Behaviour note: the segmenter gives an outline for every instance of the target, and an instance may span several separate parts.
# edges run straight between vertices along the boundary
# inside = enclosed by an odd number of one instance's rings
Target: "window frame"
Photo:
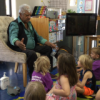
[[[12,16],[12,9],[11,4],[11,0],[9,0],[9,10],[10,14],[7,14],[6,12],[6,16]],[[5,4],[6,2],[6,0],[5,0]]]

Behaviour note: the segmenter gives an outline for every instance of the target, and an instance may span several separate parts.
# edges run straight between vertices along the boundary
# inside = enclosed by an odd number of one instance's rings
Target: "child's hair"
[[[46,92],[42,83],[37,81],[33,81],[35,82],[29,82],[27,86],[25,91],[24,100],[45,100],[46,96]]]
[[[69,80],[70,86],[74,86],[77,82],[78,78],[76,68],[75,60],[73,56],[71,54],[67,53],[61,53],[58,57],[58,66],[59,76],[63,75],[67,75]]]
[[[89,55],[85,54],[83,56],[82,54],[79,58],[80,63],[84,66],[85,69],[89,69],[92,70],[92,65],[93,61],[91,57]]]
[[[91,49],[92,53],[93,51],[94,53],[99,55],[99,59],[100,57],[100,47],[95,47]]]
[[[35,71],[38,72],[46,73],[49,72],[50,66],[50,61],[48,57],[46,56],[42,56],[36,59],[38,60],[35,61],[35,65],[34,68],[35,66]]]

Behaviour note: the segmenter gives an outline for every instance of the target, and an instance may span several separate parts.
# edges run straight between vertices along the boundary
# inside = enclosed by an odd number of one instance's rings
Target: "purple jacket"
[[[100,80],[100,60],[95,60],[93,63],[92,69],[95,76],[96,80]]]
[[[41,82],[44,86],[47,93],[52,87],[53,83],[53,82],[49,73],[48,72],[45,76],[43,75],[39,72],[37,72],[33,71],[32,76],[31,82],[32,81],[37,81]]]

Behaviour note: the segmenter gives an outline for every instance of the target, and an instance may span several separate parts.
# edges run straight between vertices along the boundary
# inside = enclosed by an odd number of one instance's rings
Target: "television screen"
[[[96,25],[97,15],[93,13],[67,13],[66,16],[66,24],[65,29],[66,31],[66,35],[72,36],[76,36],[89,35],[95,35],[96,33]]]

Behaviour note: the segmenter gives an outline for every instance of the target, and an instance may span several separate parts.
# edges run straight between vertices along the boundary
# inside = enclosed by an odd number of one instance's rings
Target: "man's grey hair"
[[[25,13],[25,11],[28,11],[30,14],[32,12],[31,7],[29,5],[25,4],[24,4],[20,6],[19,9],[19,13]]]

